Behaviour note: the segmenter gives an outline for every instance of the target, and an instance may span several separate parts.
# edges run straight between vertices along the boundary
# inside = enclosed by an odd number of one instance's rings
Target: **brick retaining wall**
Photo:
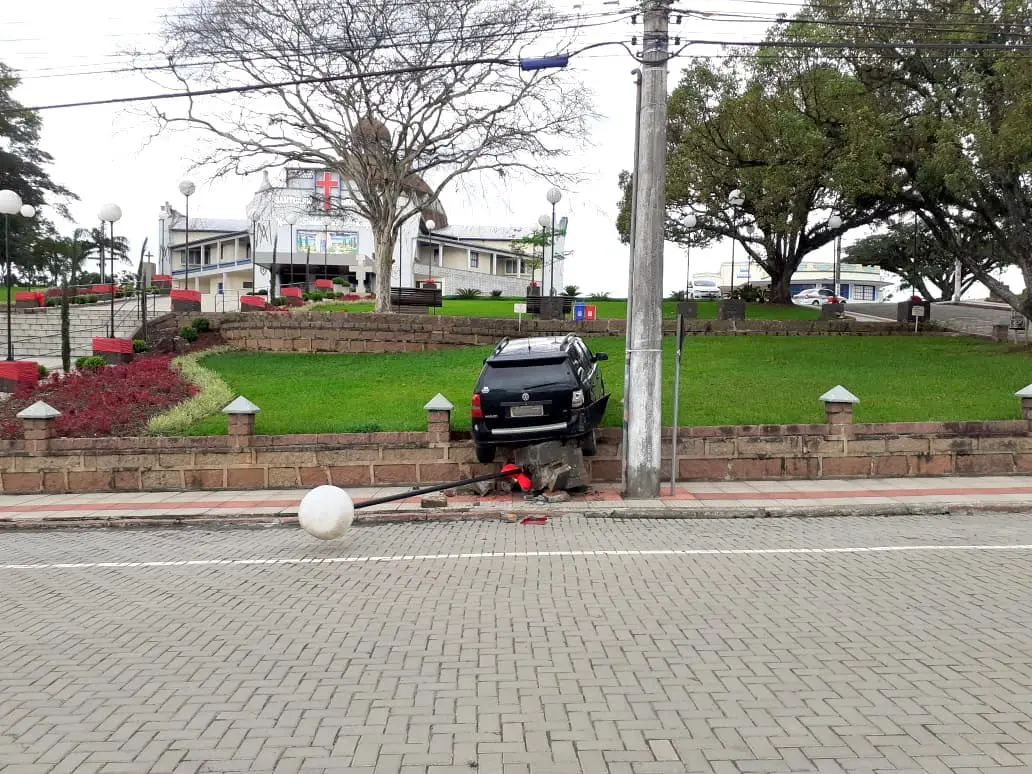
[[[465,434],[453,434],[445,441],[441,433],[411,432],[233,437],[129,438],[22,440],[0,442],[0,486],[5,493],[309,487],[325,483],[347,486],[439,483],[498,469],[475,463],[472,446]],[[982,422],[703,427],[682,428],[679,432],[679,477],[684,480],[777,479],[1032,473],[1032,421],[1015,420]],[[601,431],[597,456],[589,462],[592,479],[601,482],[620,481],[619,429]],[[663,466],[664,477],[669,473],[669,460]],[[669,435],[663,454],[669,456]]]
[[[273,314],[231,313],[205,315],[231,347],[251,351],[316,352],[367,352],[382,353],[423,351],[475,345],[491,345],[506,337],[558,334],[572,332],[587,336],[624,336],[625,321],[621,319],[586,321],[547,321],[525,318],[520,325],[516,319],[335,312],[278,312]],[[912,328],[881,323],[869,323],[846,319],[825,321],[727,320],[692,320],[687,322],[687,335],[914,335]],[[176,331],[196,316],[168,314],[151,323],[151,338]],[[665,320],[664,335],[674,335],[676,322]]]

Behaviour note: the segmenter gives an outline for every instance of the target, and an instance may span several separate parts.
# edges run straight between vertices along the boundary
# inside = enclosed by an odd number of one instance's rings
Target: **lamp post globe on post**
[[[741,190],[736,188],[729,193],[728,198],[728,202],[732,209],[732,225],[734,225],[737,215],[737,211],[744,203],[745,198]],[[733,236],[732,241],[731,266],[731,272],[729,294],[733,294],[735,283],[735,249],[737,240]]]
[[[432,237],[432,233],[436,226],[436,222],[432,219],[427,219],[424,224],[427,230],[428,236]],[[436,251],[433,243],[431,239],[431,253],[430,266],[433,266],[433,259]],[[415,256],[413,256],[413,262],[415,262]],[[414,276],[413,278],[413,284],[415,284]],[[429,279],[433,279],[432,274]]]
[[[686,279],[685,300],[690,300],[691,290],[690,257],[690,243],[685,245],[686,261]],[[680,217],[680,225],[687,231],[691,231],[697,226],[698,222],[697,216],[693,212],[689,212]]]
[[[114,225],[122,216],[122,210],[117,204],[109,203],[102,206],[99,214],[101,221],[109,224],[111,245],[110,243],[111,266],[110,281],[111,295],[109,336],[115,338],[115,260]]]
[[[289,226],[290,234],[290,262],[291,266],[289,274],[293,276],[294,239],[294,227],[298,220],[298,216],[296,212],[291,212],[286,215],[284,219]],[[275,284],[275,277],[273,276],[270,281],[270,300],[274,296]]]
[[[257,246],[257,228],[259,220],[259,216],[256,211],[250,215],[251,227],[250,256],[252,267],[252,274],[250,295],[256,295],[256,268]],[[306,278],[306,287],[307,285],[307,276]]]
[[[840,264],[841,242],[841,235],[836,235],[834,243],[833,285],[833,291],[836,298],[838,298],[840,293]],[[836,213],[830,216],[827,222],[827,226],[830,230],[834,231],[841,228],[843,224],[842,218]]]
[[[545,250],[545,243],[547,240],[547,231],[552,220],[548,214],[541,214],[538,219],[538,224],[542,230],[542,254],[541,259],[542,267],[542,286],[544,282]],[[534,270],[532,270],[532,285],[534,281]]]
[[[4,235],[5,283],[7,294],[6,306],[7,316],[7,361],[13,361],[12,315],[12,265],[9,240],[9,216],[21,214],[23,205],[21,198],[17,193],[11,190],[0,190],[0,214],[4,214]]]
[[[185,238],[184,247],[185,251],[184,266],[184,289],[189,289],[190,240],[189,215],[189,202],[196,189],[195,184],[189,180],[184,180],[180,182],[178,187],[180,192],[185,198]]]
[[[563,196],[558,188],[551,188],[546,195],[546,199],[551,205],[551,232],[550,249],[549,253],[550,257],[549,263],[550,269],[550,295],[555,295],[554,278],[555,248],[555,212],[556,206]]]

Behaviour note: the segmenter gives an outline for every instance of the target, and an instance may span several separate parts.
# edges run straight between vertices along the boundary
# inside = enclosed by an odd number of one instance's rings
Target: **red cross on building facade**
[[[315,188],[322,190],[323,208],[324,211],[330,211],[332,198],[334,189],[339,188],[340,184],[339,177],[331,172],[327,171],[320,176],[315,178]]]

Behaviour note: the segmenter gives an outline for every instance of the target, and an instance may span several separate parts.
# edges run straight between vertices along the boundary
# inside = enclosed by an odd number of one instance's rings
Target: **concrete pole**
[[[640,68],[633,71],[635,76],[636,90],[634,147],[634,158],[631,181],[631,204],[629,230],[629,266],[627,300],[625,312],[625,338],[624,393],[622,417],[623,431],[621,485],[621,491],[627,492],[628,448],[628,416],[632,386],[630,379],[632,299],[631,287],[633,282],[634,274],[635,214],[637,210],[637,188],[639,172],[641,105],[641,92],[642,76]]]
[[[955,262],[954,272],[955,272],[954,280],[953,299],[953,303],[957,303],[961,300],[962,286],[962,263],[958,258]]]
[[[661,416],[662,276],[664,239],[666,132],[667,116],[668,0],[646,0],[644,10],[644,37],[641,120],[639,144],[639,181],[634,219],[635,223],[634,268],[631,286],[631,345],[630,382],[636,386],[629,399],[627,441],[628,467],[625,496],[631,499],[650,499],[659,496],[661,455]]]

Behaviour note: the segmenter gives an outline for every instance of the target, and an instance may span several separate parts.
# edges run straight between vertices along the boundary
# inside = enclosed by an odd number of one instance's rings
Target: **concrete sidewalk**
[[[529,516],[559,516],[567,512],[599,517],[686,518],[744,518],[888,515],[974,511],[1032,511],[1032,476],[901,478],[835,480],[699,482],[680,484],[673,495],[665,484],[660,499],[625,501],[615,486],[600,486],[562,502],[549,502],[519,494],[482,497],[452,496],[446,508],[421,509],[419,496],[358,510],[357,523],[497,518],[516,521]],[[306,490],[263,490],[0,496],[0,528],[50,528],[98,526],[249,525],[296,525],[297,508]],[[349,489],[355,502],[411,490],[406,487]]]

